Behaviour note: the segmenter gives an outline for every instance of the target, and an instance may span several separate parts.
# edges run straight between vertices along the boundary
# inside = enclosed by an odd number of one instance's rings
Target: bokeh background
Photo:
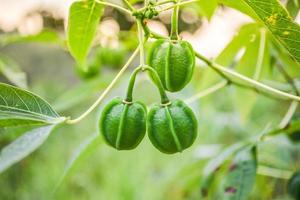
[[[156,150],[146,137],[134,151],[119,152],[107,146],[98,135],[98,119],[103,105],[111,98],[125,94],[130,71],[138,64],[138,58],[97,110],[77,125],[65,125],[57,127],[46,143],[30,156],[0,175],[0,200],[66,199],[79,200],[88,199],[161,200],[201,199],[203,178],[203,171],[209,160],[215,158],[225,147],[260,134],[269,125],[278,125],[290,104],[259,94],[250,107],[245,100],[252,91],[245,90],[246,95],[237,97],[244,103],[238,103],[235,86],[227,87],[212,95],[190,104],[197,116],[199,124],[199,134],[193,146],[182,153],[174,155],[165,155]],[[9,76],[9,71],[3,70],[0,80],[27,88],[43,97],[61,114],[74,117],[86,110],[113,78],[137,45],[136,27],[131,18],[112,8],[106,8],[98,28],[95,45],[89,57],[90,65],[96,70],[87,75],[81,73],[67,50],[64,39],[69,7],[73,1],[49,0],[0,0],[0,56],[10,61],[12,69],[17,75]],[[180,12],[180,35],[191,43],[195,49],[210,58],[216,58],[237,33],[241,26],[254,21],[240,12],[224,6],[220,6],[212,11],[196,5],[183,7]],[[260,152],[260,161],[287,170],[297,169],[299,146],[290,142],[285,136],[279,136],[265,142]],[[250,199],[261,200],[274,199],[283,200],[289,198],[286,192],[286,180],[258,174]],[[173,98],[186,99],[207,87],[205,75],[213,73],[199,62],[192,83],[179,93],[169,95]],[[134,94],[135,98],[149,105],[159,101],[158,92],[145,73],[138,77]],[[165,12],[156,18],[148,22],[151,29],[167,36],[170,28],[170,12]],[[24,128],[17,127],[0,131],[0,147],[4,146],[23,132]],[[97,138],[73,164],[72,157],[96,136]],[[32,37],[41,33],[47,35],[39,39]],[[72,170],[65,173],[70,165]],[[300,77],[294,77],[298,82]],[[300,21],[300,16],[295,20]],[[298,110],[296,117],[300,115]],[[120,4],[119,0],[114,2]]]

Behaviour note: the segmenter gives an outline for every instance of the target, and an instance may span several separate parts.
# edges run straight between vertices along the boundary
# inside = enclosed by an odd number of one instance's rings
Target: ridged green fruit
[[[154,43],[149,52],[148,59],[148,65],[156,70],[166,91],[174,92],[179,91],[183,88],[189,83],[192,77],[195,64],[195,54],[193,49],[191,45],[186,41],[173,41],[169,40],[159,39]]]
[[[110,102],[106,105],[102,112],[99,124],[99,128],[106,142],[111,146],[119,150],[128,150],[133,149],[140,143],[144,136],[146,131],[146,108],[144,104],[137,102],[128,103],[124,103],[121,98],[115,98]]]
[[[197,135],[197,121],[195,116],[193,112],[183,101],[179,100],[175,100],[168,105],[154,105],[150,110],[148,114],[147,121],[147,130],[149,138],[153,145],[159,150],[164,153],[171,154],[175,153],[180,152],[192,145]]]
[[[300,200],[300,172],[296,172],[289,181],[288,184],[288,191],[291,196],[296,200]]]

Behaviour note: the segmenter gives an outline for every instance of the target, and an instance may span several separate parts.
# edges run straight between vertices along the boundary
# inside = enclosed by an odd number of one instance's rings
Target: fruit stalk
[[[129,83],[127,90],[127,93],[125,101],[131,103],[133,98],[132,97],[133,90],[136,77],[137,73],[141,70],[141,67],[139,67],[135,69],[132,74],[130,78]]]
[[[164,104],[168,104],[170,102],[163,87],[163,85],[156,71],[150,67],[149,66],[145,66],[144,65],[143,70],[148,70],[151,74],[159,91],[161,99],[161,103]]]
[[[171,29],[170,38],[172,40],[178,40],[178,20],[179,10],[179,6],[175,6],[172,13],[171,25]],[[177,4],[179,1],[176,0],[175,3]]]

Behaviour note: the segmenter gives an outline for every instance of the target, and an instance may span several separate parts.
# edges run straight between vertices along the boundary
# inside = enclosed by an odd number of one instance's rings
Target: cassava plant
[[[64,124],[69,125],[78,124],[101,104],[135,59],[139,54],[139,62],[133,70],[129,79],[126,96],[113,98],[101,110],[101,116],[95,120],[100,135],[107,144],[117,150],[134,150],[144,140],[149,140],[156,149],[165,154],[173,154],[182,152],[192,146],[198,135],[205,134],[205,129],[201,127],[204,122],[200,121],[190,106],[195,101],[212,94],[223,88],[237,88],[235,95],[239,96],[237,104],[253,105],[258,94],[279,101],[289,102],[290,106],[278,124],[268,124],[260,134],[235,143],[208,162],[201,175],[201,199],[248,199],[254,185],[257,174],[290,180],[288,184],[288,191],[293,199],[299,199],[298,174],[291,176],[298,168],[286,170],[261,164],[259,157],[263,143],[279,136],[285,136],[296,145],[299,141],[300,121],[295,114],[300,100],[300,87],[297,81],[300,76],[300,26],[294,21],[300,2],[291,0],[285,6],[277,0],[243,0],[239,1],[213,0],[207,3],[215,9],[220,4],[234,8],[253,18],[253,22],[243,26],[227,48],[216,59],[210,59],[195,50],[194,46],[179,35],[179,17],[181,8],[208,4],[203,0],[171,0],[135,2],[123,0],[123,5],[97,0],[84,0],[73,2],[70,8],[66,34],[66,47],[76,62],[76,72],[86,80],[98,74],[100,62],[111,64],[117,69],[124,57],[121,51],[98,48],[96,52],[102,61],[96,59],[91,62],[88,58],[93,47],[98,25],[106,7],[111,7],[120,11],[133,20],[139,44],[120,70],[94,103],[76,118],[60,115],[52,106],[39,96],[24,89],[0,82],[0,129],[18,126],[34,126],[32,128],[3,148],[0,155],[0,172],[4,171],[27,156],[44,143],[54,128]],[[145,102],[136,101],[133,97],[137,75],[145,73],[160,96],[160,102],[147,107]],[[172,10],[170,32],[168,36],[158,34],[150,29],[147,22],[158,17],[162,12]],[[203,70],[210,70],[203,79],[206,89],[196,93],[188,98],[171,98],[176,94],[180,93],[195,82],[193,78],[199,67]],[[249,90],[256,96],[247,95],[243,96],[243,89]],[[0,71],[5,72],[3,65],[0,59]],[[278,77],[284,83],[278,84]],[[226,95],[218,98],[230,98]],[[263,80],[267,77],[268,81]]]

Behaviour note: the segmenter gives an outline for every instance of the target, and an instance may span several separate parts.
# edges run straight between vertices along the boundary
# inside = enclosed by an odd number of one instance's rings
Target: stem
[[[218,64],[214,63],[208,59],[197,52],[195,52],[196,56],[197,57],[206,63],[211,67],[215,69],[219,70],[224,73],[228,74],[234,77],[242,80],[246,82],[250,85],[255,88],[262,89],[280,97],[283,97],[292,100],[300,101],[300,96],[293,95],[279,90],[266,85],[252,79],[248,77],[238,73],[225,67]]]
[[[283,119],[281,121],[279,125],[280,130],[281,129],[284,129],[288,124],[292,117],[296,111],[298,106],[298,102],[296,101],[292,101],[292,103],[291,103],[289,108]]]
[[[220,70],[215,68],[212,68],[212,70],[213,70],[217,73],[223,78],[227,80],[229,83],[234,82]]]
[[[281,121],[279,125],[279,128],[282,129],[286,127],[294,114],[296,111],[298,106],[298,102],[294,101],[293,101],[290,106],[287,112],[284,117]],[[282,74],[286,80],[292,87],[296,95],[299,96],[300,93],[298,87],[297,87],[295,82],[294,81],[291,77],[279,63],[278,65],[276,65],[279,70]]]
[[[270,85],[276,88],[280,88],[282,91],[289,92],[294,91],[293,87],[291,87],[291,85],[287,83],[279,82],[278,82],[271,80],[266,79],[262,81],[264,82],[263,83]],[[295,81],[296,80],[292,80],[294,81],[296,86],[299,87],[300,87],[300,84]],[[298,96],[300,96],[299,94]]]
[[[268,176],[276,178],[286,179],[290,179],[293,173],[293,172],[286,170],[278,169],[264,166],[260,165],[259,167],[258,165],[257,173],[261,175]]]
[[[73,124],[77,123],[83,119],[84,118],[98,106],[106,96],[116,83],[121,76],[129,66],[134,59],[137,55],[139,51],[139,47],[138,47],[131,56],[123,67],[116,76],[105,90],[95,102],[81,115],[77,118],[72,120],[73,119],[69,119],[65,122],[68,124]]]
[[[152,68],[148,66],[144,66],[143,69],[144,70],[148,70],[151,74],[151,75],[154,80],[155,84],[159,90],[159,91],[161,98],[161,102],[162,104],[166,104],[170,102],[163,87],[163,85],[156,71]]]
[[[132,95],[135,82],[137,73],[143,68],[141,67],[139,67],[135,69],[132,74],[130,78],[128,87],[127,91],[126,100],[125,98],[126,102],[132,102]]]
[[[131,5],[132,4],[127,1],[128,0],[123,0],[123,4],[124,2],[125,4],[130,10],[130,11],[134,12],[136,9]]]
[[[142,68],[145,63],[144,47],[144,38],[143,27],[142,29],[143,25],[142,25],[143,23],[141,19],[137,19],[138,36],[139,41],[140,57],[140,66],[141,64]]]
[[[185,100],[184,101],[188,104],[193,102],[199,99],[209,95],[221,89],[227,85],[228,83],[229,82],[224,80],[210,87],[205,90],[200,92],[189,98]]]
[[[255,80],[259,80],[261,74],[263,63],[264,55],[266,40],[266,34],[265,29],[261,29],[259,49],[258,57],[257,59],[255,72],[253,78]]]
[[[199,1],[200,0],[187,0],[189,1],[184,1],[173,5],[171,6],[165,7],[165,8],[160,10],[159,12],[158,10],[159,13],[164,11],[172,9],[177,6],[180,7],[180,6],[188,4]]]
[[[168,39],[168,37],[161,35],[157,33],[151,31],[148,26],[143,23],[142,22],[143,29],[146,34],[147,35],[152,38],[159,39]]]
[[[288,83],[290,84],[294,91],[297,96],[300,96],[300,91],[297,86],[297,85],[293,79],[279,63],[278,65],[276,65],[279,70],[282,74]]]
[[[175,3],[175,0],[166,0],[158,2],[155,4],[156,6],[163,5],[169,3]]]
[[[132,12],[129,10],[118,5],[112,3],[100,1],[98,0],[96,0],[94,1],[100,4],[108,6],[113,7],[120,10],[125,12],[130,15],[132,15]]]
[[[179,6],[175,6],[172,13],[171,25],[171,29],[170,38],[172,40],[178,40],[178,20],[179,10]],[[177,0],[176,0],[176,4],[175,5],[177,4]]]

